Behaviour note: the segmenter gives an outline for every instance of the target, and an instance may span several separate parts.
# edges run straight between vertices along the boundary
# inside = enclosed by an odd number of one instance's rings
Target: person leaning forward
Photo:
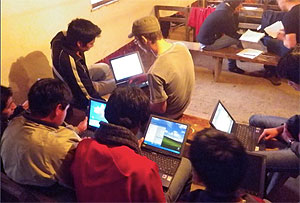
[[[75,149],[78,143],[82,139],[76,134],[85,130],[87,126],[87,119],[81,122],[77,127],[65,125],[64,121],[72,96],[71,92],[67,85],[57,79],[52,79],[42,79],[33,84],[28,93],[29,111],[21,116],[15,118],[10,121],[2,136],[0,153],[3,161],[3,168],[8,177],[20,184],[48,187],[58,183],[64,186],[72,187],[72,179],[69,171]]]
[[[130,82],[142,82],[148,79],[150,94],[150,109],[152,113],[175,119],[180,118],[189,104],[191,99],[191,95],[195,84],[195,77],[193,60],[189,51],[185,45],[181,43],[169,43],[163,38],[157,18],[153,16],[147,16],[134,21],[132,27],[132,32],[128,37],[134,37],[139,46],[145,51],[155,54],[156,60],[150,68],[147,74],[135,78],[131,78]]]

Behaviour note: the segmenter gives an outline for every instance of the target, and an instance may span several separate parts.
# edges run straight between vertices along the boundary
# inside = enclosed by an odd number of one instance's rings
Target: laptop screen
[[[106,102],[92,99],[90,100],[89,113],[88,122],[88,126],[95,129],[95,128],[99,128],[100,126],[99,122],[102,121],[108,123],[104,116],[104,111],[106,106]]]
[[[249,152],[248,153],[248,167],[243,181],[240,187],[240,188],[246,192],[260,197],[263,198],[264,192],[265,179],[266,167],[266,156]]]
[[[230,115],[226,110],[225,107],[220,103],[222,102],[218,102],[217,106],[213,114],[211,119],[211,123],[216,129],[224,132],[231,133],[232,128],[234,123],[234,121]]]
[[[163,118],[159,117],[154,117],[152,116],[150,121],[145,135],[144,144],[150,146],[165,150],[172,152],[176,154],[180,154],[185,140],[185,136],[187,132],[188,128],[188,125],[186,124],[179,123],[175,121],[167,120]]]
[[[143,66],[138,52],[134,52],[129,54],[115,58],[110,60],[111,68],[115,78],[116,82],[117,83],[128,80],[130,77],[141,74],[144,72]]]

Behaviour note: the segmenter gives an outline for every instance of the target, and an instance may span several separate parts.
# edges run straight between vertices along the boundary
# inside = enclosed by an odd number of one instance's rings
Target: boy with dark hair
[[[215,11],[210,14],[204,21],[201,27],[197,36],[197,41],[201,43],[202,50],[215,50],[227,47],[234,45],[241,46],[239,39],[241,35],[237,33],[238,25],[237,16],[235,16],[236,9],[242,4],[242,0],[226,0],[217,6]],[[228,59],[228,67],[229,71],[241,74],[245,71],[241,69],[236,65],[236,60]]]
[[[203,182],[206,187],[206,190],[197,190],[192,192],[182,200],[189,202],[238,202],[242,200],[237,191],[244,177],[247,167],[247,155],[241,143],[237,139],[230,135],[214,129],[205,129],[196,133],[196,134],[190,148],[189,156],[196,175],[196,181]],[[247,195],[242,197],[251,200],[250,196]]]
[[[266,193],[270,197],[281,187],[291,174],[299,174],[300,140],[300,115],[295,115],[289,119],[275,116],[252,115],[249,120],[249,124],[256,127],[265,128],[258,141],[265,140],[270,140],[274,138],[283,143],[285,147],[283,149],[271,151],[265,151],[255,152],[265,155],[267,158],[267,171],[276,173],[269,177],[270,181]],[[288,53],[288,54],[281,58],[276,69],[278,75],[282,78],[288,79],[288,82],[295,90],[300,91],[300,46],[298,45]]]
[[[129,33],[129,38],[134,37],[139,46],[144,50],[149,51],[156,56],[156,60],[150,68],[147,74],[138,77],[132,78],[130,82],[142,82],[148,79],[149,83],[150,97],[150,109],[153,113],[174,119],[180,118],[190,102],[192,92],[194,88],[195,81],[194,64],[190,53],[183,43],[170,43],[164,40],[161,32],[159,23],[156,17],[152,16],[148,16],[139,19],[133,22],[131,35]]]
[[[84,53],[94,46],[95,39],[100,36],[101,30],[98,26],[87,20],[83,19],[75,19],[69,24],[67,32],[60,32],[52,39],[51,44],[52,53],[53,71],[54,76],[67,83],[73,93],[74,99],[72,103],[75,107],[84,110],[86,109],[90,98],[100,98],[104,95],[111,92],[115,87],[115,85],[109,66],[103,63],[94,64],[89,68],[87,67]]]
[[[2,136],[2,135],[8,124],[9,120],[10,120],[21,113],[26,109],[28,108],[28,102],[26,101],[21,105],[17,106],[14,101],[12,97],[13,94],[11,88],[7,87],[5,87],[1,85],[1,92],[0,90],[1,96],[1,133],[0,140]]]
[[[100,127],[95,133],[95,139],[86,139],[81,141],[78,146],[73,164],[71,168],[73,176],[78,200],[84,202],[161,202],[170,201],[174,203],[183,189],[185,184],[191,177],[191,165],[187,159],[183,159],[183,163],[179,167],[178,172],[175,176],[167,193],[164,195],[161,181],[156,163],[143,156],[142,157],[140,146],[144,139],[137,136],[138,131],[145,127],[149,116],[149,100],[145,93],[139,88],[135,87],[120,87],[114,90],[107,103],[105,111],[105,117],[109,123],[100,122]]]
[[[63,185],[72,186],[72,179],[70,175],[69,169],[77,143],[82,139],[75,133],[85,131],[87,123],[86,119],[79,124],[75,129],[73,126],[62,126],[72,97],[70,89],[62,82],[57,79],[41,79],[33,84],[28,93],[29,107],[29,112],[21,116],[14,118],[9,124],[5,131],[1,140],[1,155],[3,162],[4,170],[8,177],[18,183],[39,186],[51,186],[58,182]]]
[[[89,21],[84,19],[75,19],[69,24],[67,32],[66,39],[70,46],[74,47],[75,49],[78,45],[78,42],[81,47],[82,47],[86,46],[88,43],[92,41],[101,34],[102,30],[96,25]]]

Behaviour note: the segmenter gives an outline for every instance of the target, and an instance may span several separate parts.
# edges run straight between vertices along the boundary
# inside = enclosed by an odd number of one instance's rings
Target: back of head
[[[129,87],[119,87],[113,91],[107,103],[105,110],[105,117],[109,123],[119,125],[127,128],[132,129],[136,127],[143,127],[146,123],[149,117],[149,99],[145,93],[140,88],[128,86]]]
[[[227,193],[231,193],[236,191],[241,183],[245,174],[247,165],[247,156],[245,151],[243,147],[239,141],[235,138],[228,134],[214,129],[205,129],[196,133],[196,134],[190,148],[190,159],[195,170],[197,174],[200,179],[204,183],[208,190],[212,192]]]
[[[1,95],[1,112],[5,109],[7,102],[9,98],[10,97],[12,96],[12,92],[11,88],[7,87],[5,87],[1,85],[1,93],[0,91]]]
[[[61,104],[63,109],[64,109],[68,106],[72,99],[72,94],[69,88],[66,84],[61,81],[57,79],[45,78],[47,79],[41,79],[34,83],[30,89],[28,94],[29,108],[32,114],[32,115],[43,118],[48,116],[56,107],[59,104]]]
[[[76,45],[77,41],[81,41],[84,44],[88,44],[86,43],[90,42],[100,35],[101,31],[101,30],[98,26],[87,20],[83,19],[79,19],[77,18],[69,23],[67,33],[66,39],[70,45],[76,47]]]
[[[291,51],[281,58],[276,69],[279,77],[287,79],[297,84],[300,84],[300,46],[299,43],[296,47],[291,50]]]
[[[242,0],[224,0],[224,2],[230,4],[231,8],[234,9],[238,7],[242,2]]]
[[[145,37],[153,43],[162,38],[162,34],[159,22],[155,16],[147,16],[142,18],[141,18],[133,22],[132,28],[132,32],[128,35],[129,38],[134,37],[141,38],[141,36],[144,36]]]

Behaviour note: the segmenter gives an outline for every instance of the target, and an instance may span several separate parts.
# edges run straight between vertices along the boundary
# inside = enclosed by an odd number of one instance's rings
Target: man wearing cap
[[[195,79],[194,66],[191,55],[183,43],[170,43],[164,40],[161,32],[159,23],[156,17],[152,16],[148,16],[137,20],[133,23],[132,32],[128,37],[135,37],[135,39],[138,44],[143,50],[152,52],[156,56],[156,60],[150,68],[148,73],[139,77],[131,78],[130,83],[136,83],[148,80],[150,92],[150,108],[153,113],[175,119],[180,118],[190,102],[192,92],[194,88]]]

